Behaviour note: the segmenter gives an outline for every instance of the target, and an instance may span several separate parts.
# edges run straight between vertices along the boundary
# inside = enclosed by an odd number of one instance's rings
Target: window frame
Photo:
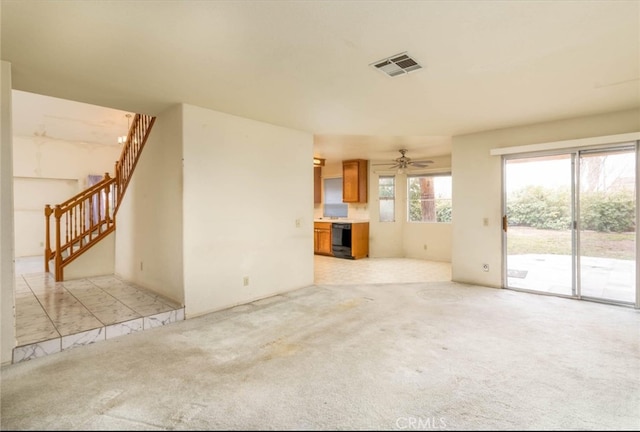
[[[396,221],[396,211],[395,207],[397,195],[397,191],[396,189],[397,185],[396,176],[394,175],[379,175],[378,178],[378,200],[379,198],[378,208],[379,212],[378,217],[379,222],[383,223],[394,222]],[[381,192],[381,179],[391,179],[393,184],[392,185],[392,197],[383,197],[380,192]],[[382,220],[382,215],[383,213],[381,208],[383,202],[391,202],[391,210],[392,208],[391,220]]]
[[[447,224],[452,224],[452,217],[450,213],[448,220],[438,221],[438,211],[439,203],[446,201],[450,203],[449,207],[451,210],[453,205],[452,194],[452,187],[453,179],[450,171],[442,171],[444,172],[428,173],[424,173],[408,174],[406,180],[406,222],[411,223]],[[411,220],[412,215],[411,204],[417,200],[411,198],[411,183],[412,179],[420,178],[423,177],[428,177],[432,178],[441,177],[446,177],[450,178],[451,188],[450,192],[452,197],[448,198],[438,198],[434,183],[434,196],[433,201],[435,216],[435,220]],[[418,202],[422,201],[420,198]]]

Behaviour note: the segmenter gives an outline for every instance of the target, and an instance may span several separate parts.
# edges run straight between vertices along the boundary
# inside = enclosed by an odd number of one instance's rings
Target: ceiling
[[[398,148],[409,148],[409,156],[416,158],[446,155],[451,151],[451,136],[506,127],[640,107],[640,1],[405,1],[401,0],[315,1],[190,1],[68,1],[1,0],[1,58],[11,63],[13,89],[121,110],[155,115],[175,103],[185,103],[314,133],[316,157],[386,159],[398,157]],[[376,61],[407,51],[423,68],[392,79],[370,65]]]

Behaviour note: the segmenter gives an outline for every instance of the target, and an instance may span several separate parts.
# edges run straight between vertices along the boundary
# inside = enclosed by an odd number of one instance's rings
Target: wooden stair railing
[[[123,147],[120,158],[115,165],[115,178],[116,182],[115,193],[115,212],[117,212],[138,160],[156,118],[146,115],[136,114],[129,130],[126,141]]]
[[[113,215],[112,193],[115,180],[106,173],[103,180],[86,190],[66,201],[52,208],[48,205],[45,206],[45,271],[50,272],[50,261],[54,259],[56,281],[63,281],[63,266],[72,261],[90,247],[115,229],[115,222]],[[55,249],[51,251],[50,232],[50,217],[53,213],[55,220]]]
[[[45,218],[45,247],[44,256],[46,273],[51,271],[50,262],[54,263],[55,281],[63,281],[64,267],[116,229],[115,217],[140,155],[155,121],[155,117],[136,114],[130,128],[119,159],[115,165],[115,177],[111,178],[107,172],[103,180],[64,202],[53,207],[46,205],[44,210]],[[54,215],[54,245],[51,241],[51,215]]]

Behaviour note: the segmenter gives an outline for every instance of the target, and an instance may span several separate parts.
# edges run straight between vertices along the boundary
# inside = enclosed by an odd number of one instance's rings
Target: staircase
[[[140,155],[156,118],[136,113],[133,119],[119,159],[115,165],[115,174],[113,178],[107,172],[101,181],[62,203],[54,206],[46,205],[44,210],[45,220],[45,247],[44,256],[46,272],[53,272],[56,281],[64,281],[64,268],[70,263],[110,234],[116,230],[116,215]]]

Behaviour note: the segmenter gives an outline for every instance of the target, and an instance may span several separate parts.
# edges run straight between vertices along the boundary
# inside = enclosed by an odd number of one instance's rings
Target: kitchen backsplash
[[[369,219],[369,212],[367,204],[349,204],[348,211],[348,219]]]
[[[368,204],[348,204],[348,214],[347,219],[360,219],[369,220],[369,213]],[[314,219],[318,219],[323,218],[323,204],[316,204],[314,207]]]

